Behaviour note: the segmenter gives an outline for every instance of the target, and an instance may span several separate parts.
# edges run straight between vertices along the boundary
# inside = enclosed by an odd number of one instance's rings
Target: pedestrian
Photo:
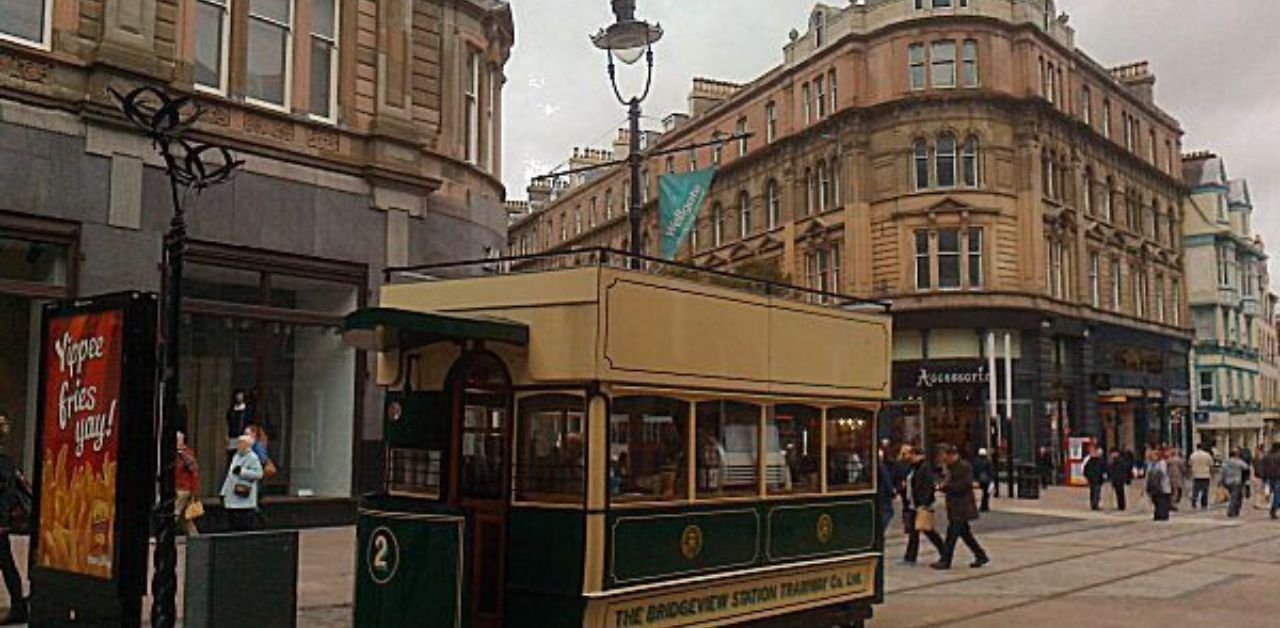
[[[1253,462],[1252,450],[1247,446],[1239,448],[1239,456],[1245,466],[1242,481],[1243,498],[1247,500],[1251,498],[1251,486]]]
[[[1280,443],[1273,443],[1271,450],[1261,461],[1259,465],[1259,476],[1263,481],[1270,494],[1270,501],[1269,510],[1271,519],[1277,519],[1277,512],[1280,508]]]
[[[257,528],[257,516],[259,483],[263,476],[262,466],[256,454],[253,453],[253,437],[242,434],[237,440],[237,450],[228,471],[222,487],[221,494],[231,529],[240,532],[249,531]]]
[[[936,482],[932,467],[921,452],[907,445],[902,451],[901,456],[910,466],[907,482],[908,488],[907,501],[904,501],[903,514],[904,530],[908,538],[903,562],[914,565],[917,561],[921,534],[925,535],[937,550],[940,556],[944,555],[945,548],[944,541],[936,530],[935,520]]]
[[[1238,517],[1240,512],[1244,496],[1244,488],[1247,466],[1241,456],[1241,449],[1232,447],[1228,458],[1222,465],[1222,486],[1227,490],[1229,497],[1227,516],[1231,518]]]
[[[200,488],[198,463],[194,453],[186,443],[185,433],[177,432],[177,463],[175,469],[175,482],[176,492],[175,513],[183,530],[188,537],[199,535],[196,521],[203,513],[203,506],[200,502],[199,494]]]
[[[244,433],[252,437],[254,441],[253,452],[257,455],[262,466],[264,475],[263,479],[264,481],[272,479],[279,472],[269,454],[269,441],[268,436],[263,428],[259,425],[254,424],[246,427]]]
[[[8,455],[8,445],[10,426],[7,415],[0,411],[0,568],[10,601],[10,606],[0,625],[26,624],[28,617],[28,601],[24,591],[23,579],[14,559],[10,537],[13,528],[20,523],[14,517],[30,518],[31,512],[32,496],[30,487],[19,468]]]
[[[890,469],[884,458],[886,450],[881,450],[878,466],[878,487],[879,525],[880,538],[885,541],[887,529],[894,515],[894,500],[896,492]]]
[[[1132,466],[1123,453],[1116,449],[1111,449],[1108,475],[1114,491],[1116,499],[1117,509],[1122,512],[1126,510],[1126,489],[1132,475]]]
[[[1099,511],[1103,487],[1107,477],[1107,463],[1091,448],[1083,464],[1083,473],[1089,485],[1089,491],[1090,507],[1092,511]]]
[[[1148,455],[1145,489],[1154,507],[1154,521],[1168,521],[1170,516],[1172,489],[1171,478],[1168,468],[1168,463],[1165,457],[1165,451],[1159,448],[1154,448]]]
[[[1177,511],[1185,491],[1185,482],[1187,471],[1186,463],[1176,447],[1167,447],[1165,455],[1170,485],[1172,489],[1170,500],[1172,511]]]
[[[944,546],[944,552],[940,560],[932,564],[932,568],[942,570],[950,569],[954,557],[957,541],[962,539],[976,559],[970,564],[970,568],[979,568],[990,562],[989,557],[972,533],[971,522],[980,518],[974,498],[974,481],[973,470],[969,463],[959,457],[958,449],[952,445],[942,445],[940,448],[945,469],[943,483],[938,487],[945,493],[948,521],[947,535]]]
[[[1213,456],[1202,443],[1188,459],[1193,485],[1191,500],[1191,505],[1194,510],[1198,502],[1200,509],[1207,510],[1214,462]]]
[[[1042,446],[1038,449],[1037,462],[1042,487],[1047,489],[1053,482],[1054,476],[1054,466],[1052,457],[1049,447]]]
[[[990,508],[990,499],[992,486],[995,482],[996,478],[993,464],[988,454],[988,450],[984,448],[980,448],[978,454],[973,463],[973,468],[976,479],[982,492],[981,504],[979,508],[980,512],[989,512]]]
[[[227,440],[226,449],[227,453],[226,458],[228,467],[236,454],[238,446],[237,442],[240,436],[244,434],[246,429],[254,423],[254,415],[252,407],[249,405],[246,390],[238,389],[233,392],[231,404],[227,411],[225,416]]]

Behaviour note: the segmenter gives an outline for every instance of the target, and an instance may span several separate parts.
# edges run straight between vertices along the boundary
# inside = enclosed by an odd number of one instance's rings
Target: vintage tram
[[[880,304],[597,250],[533,259],[498,260],[394,271],[377,308],[354,312],[344,324],[349,343],[376,352],[378,382],[386,388],[384,491],[362,498],[358,531],[356,626],[707,626],[714,625],[861,626],[883,596],[883,540],[877,535],[875,416],[890,392],[891,322]]]

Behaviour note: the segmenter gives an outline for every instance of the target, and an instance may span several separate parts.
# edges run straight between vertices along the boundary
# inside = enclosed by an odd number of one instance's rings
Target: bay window
[[[923,90],[925,87],[925,50],[923,44],[916,43],[909,46],[908,56],[909,64],[909,82],[911,90]]]
[[[961,287],[961,263],[960,232],[955,229],[942,229],[938,231],[937,244],[938,285],[939,289],[957,289]]]
[[[772,230],[780,225],[781,219],[781,197],[778,183],[776,179],[770,179],[766,185],[767,220],[768,228]]]
[[[929,148],[927,142],[922,139],[917,139],[913,145],[913,177],[915,190],[925,190],[929,188]]]
[[[805,256],[806,282],[810,289],[824,294],[820,295],[814,295],[818,302],[825,303],[829,300],[826,294],[840,293],[840,269],[841,263],[840,244],[824,246],[809,251]]]
[[[777,112],[776,103],[771,102],[766,105],[766,142],[771,143],[775,141],[777,136]]]
[[[938,139],[935,156],[936,164],[936,183],[938,187],[946,189],[955,187],[956,181],[956,140],[954,136],[948,134],[942,136]]]
[[[292,0],[250,0],[249,9],[246,79],[246,97],[255,103],[283,109],[288,107],[292,69],[293,25],[293,11]]]
[[[469,50],[466,59],[463,106],[464,122],[463,126],[465,159],[468,163],[478,165],[479,158],[480,140],[479,100],[481,76],[481,59],[479,54],[473,50]]]
[[[967,187],[975,188],[979,186],[979,139],[975,136],[971,135],[967,137],[964,145],[962,158],[963,184]]]
[[[950,88],[956,86],[956,45],[954,41],[939,41],[932,44],[931,53],[931,78],[932,86],[936,88]]]
[[[963,79],[964,83],[964,87],[971,88],[979,87],[978,51],[977,42],[974,40],[965,40],[962,45]]]
[[[972,289],[981,288],[983,284],[983,266],[982,262],[983,250],[983,230],[979,228],[970,228],[967,235],[968,239],[967,243],[968,287]]]
[[[925,230],[917,230],[914,234],[914,250],[916,285],[917,290],[927,290],[932,287],[931,276],[931,266],[929,232]]]

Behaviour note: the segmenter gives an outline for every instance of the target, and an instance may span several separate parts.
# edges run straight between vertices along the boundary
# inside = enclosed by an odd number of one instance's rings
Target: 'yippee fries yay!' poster
[[[124,315],[120,310],[56,317],[49,321],[43,359],[45,377],[42,449],[43,460],[37,564],[43,567],[105,579],[113,578],[117,462],[120,427],[120,406]]]

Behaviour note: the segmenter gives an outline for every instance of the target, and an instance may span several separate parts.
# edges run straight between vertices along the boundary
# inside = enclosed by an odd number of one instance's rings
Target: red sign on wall
[[[45,374],[42,441],[42,475],[37,562],[38,566],[104,579],[114,578],[118,459],[122,417],[120,413],[124,333],[124,312],[120,309],[51,318],[48,323],[42,366]]]

